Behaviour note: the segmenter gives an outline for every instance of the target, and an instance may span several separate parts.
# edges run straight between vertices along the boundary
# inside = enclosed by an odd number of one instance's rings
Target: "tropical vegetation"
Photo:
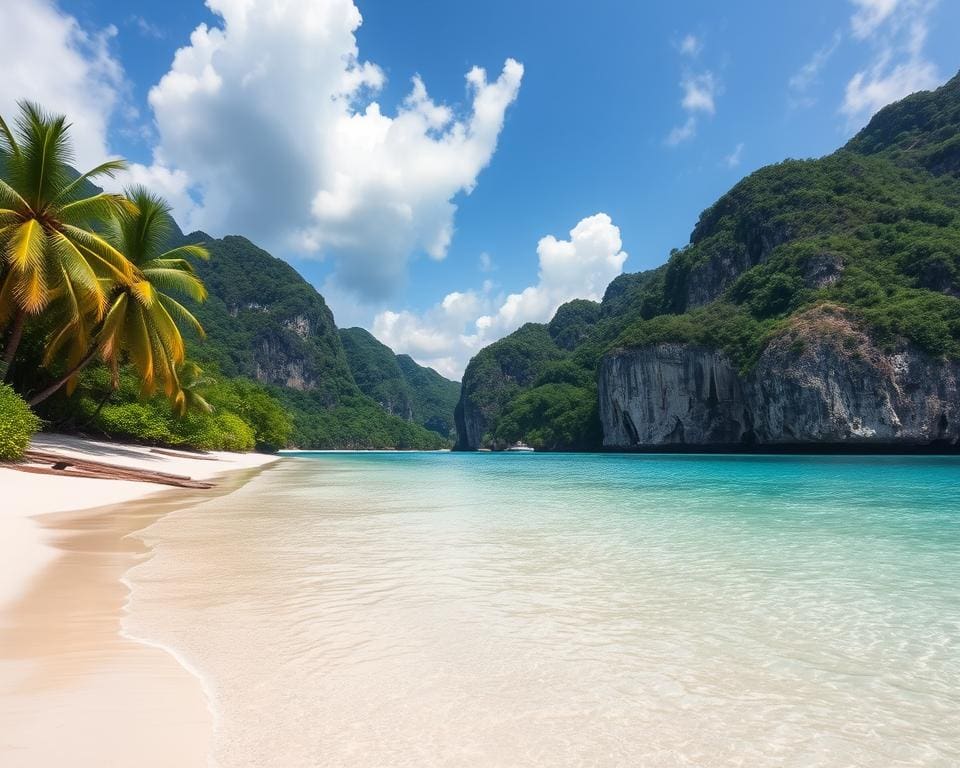
[[[27,404],[9,385],[0,383],[0,461],[10,461],[20,459],[23,455],[28,445],[30,438],[40,427],[40,421]]]
[[[74,170],[67,121],[24,102],[12,127],[0,119],[0,374],[50,427],[200,449],[273,450],[291,445],[307,448],[440,448],[450,446],[458,385],[389,350],[392,374],[407,398],[402,408],[391,408],[364,379],[366,354],[380,343],[350,345],[350,357],[324,298],[291,267],[238,235],[217,239],[200,232],[184,236],[165,201],[141,186],[109,193],[93,185],[126,169],[123,160],[112,160],[82,174]]]
[[[203,337],[203,327],[183,301],[202,302],[207,293],[191,262],[209,257],[202,244],[173,244],[175,229],[168,204],[142,187],[116,193],[97,190],[92,182],[124,170],[124,162],[114,159],[80,175],[73,170],[68,125],[63,116],[45,114],[38,106],[24,102],[13,128],[0,117],[0,332],[3,336],[2,371],[30,404],[58,423],[82,424],[108,434],[159,443],[238,450],[284,446],[293,426],[279,404],[254,385],[218,383],[187,358],[184,331]],[[22,414],[23,400],[7,386],[3,392],[7,408],[21,407],[20,416],[3,419],[4,459],[15,456],[25,428],[35,430],[40,421]],[[94,404],[88,392],[97,386],[101,391]],[[85,392],[70,398],[82,384]]]

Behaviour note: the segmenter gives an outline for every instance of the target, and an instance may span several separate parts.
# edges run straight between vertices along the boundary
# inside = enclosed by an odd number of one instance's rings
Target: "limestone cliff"
[[[836,308],[814,308],[794,319],[788,330],[769,343],[748,375],[741,375],[722,353],[692,344],[666,343],[614,351],[602,360],[599,385],[600,413],[606,448],[797,446],[812,444],[823,446],[947,447],[960,445],[960,362],[937,359],[904,342],[892,350],[879,349],[870,336]]]

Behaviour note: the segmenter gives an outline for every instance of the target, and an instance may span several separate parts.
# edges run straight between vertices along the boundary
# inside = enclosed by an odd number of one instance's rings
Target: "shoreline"
[[[132,593],[127,572],[151,556],[151,548],[136,534],[167,515],[239,489],[279,456],[214,453],[196,459],[152,454],[149,448],[42,434],[36,442],[36,448],[138,468],[155,469],[218,482],[211,490],[180,489],[139,482],[27,474],[12,469],[0,468],[0,487],[12,507],[0,515],[0,747],[0,762],[9,767],[72,765],[206,766],[215,723],[213,705],[204,679],[172,649],[132,635],[123,627]]]

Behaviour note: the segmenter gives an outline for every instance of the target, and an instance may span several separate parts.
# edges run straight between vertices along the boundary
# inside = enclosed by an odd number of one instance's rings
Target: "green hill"
[[[189,242],[204,242],[212,257],[196,266],[210,293],[207,301],[196,307],[196,314],[206,332],[205,340],[191,339],[190,357],[228,377],[239,376],[259,382],[281,401],[294,420],[292,443],[302,448],[440,448],[448,444],[449,435],[440,436],[409,417],[380,406],[355,380],[332,313],[321,295],[288,264],[236,235],[217,240],[199,231],[186,237]]]
[[[388,413],[408,421],[412,421],[449,439],[454,437],[453,413],[459,396],[460,385],[443,377],[433,369],[421,366],[407,355],[398,355],[362,328],[347,328],[339,331],[352,377],[362,393],[374,400]]]
[[[960,359],[960,75],[935,92],[915,94],[880,111],[858,135],[836,153],[816,160],[787,160],[752,173],[701,214],[687,246],[672,252],[665,266],[643,273],[620,276],[611,283],[595,316],[575,302],[562,308],[549,326],[527,326],[480,352],[466,369],[458,412],[458,447],[467,449],[525,439],[545,449],[597,448],[605,440],[597,404],[597,383],[603,361],[619,350],[648,348],[661,343],[679,343],[716,351],[747,377],[770,346],[793,333],[798,356],[801,350],[798,330],[817,308],[829,307],[867,335],[871,345],[889,355],[906,345],[934,361]]]

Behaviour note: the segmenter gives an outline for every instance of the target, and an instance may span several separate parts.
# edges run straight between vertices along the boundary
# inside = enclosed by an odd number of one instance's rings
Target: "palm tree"
[[[177,370],[185,361],[185,345],[178,323],[191,327],[202,337],[204,332],[195,316],[168,292],[184,295],[196,301],[203,301],[206,297],[205,286],[195,273],[189,258],[207,259],[210,255],[201,245],[183,245],[164,251],[174,229],[169,204],[141,187],[135,187],[125,194],[133,207],[117,212],[106,236],[111,246],[124,255],[134,269],[131,281],[116,284],[110,296],[108,307],[95,332],[93,342],[85,352],[76,352],[75,335],[65,329],[48,344],[46,364],[58,358],[66,345],[71,349],[68,357],[78,359],[62,378],[30,399],[31,406],[41,402],[65,385],[73,386],[77,374],[98,355],[113,369],[115,380],[124,354],[139,372],[144,396],[153,394],[159,381],[176,406],[181,389]]]
[[[15,132],[0,117],[0,331],[10,328],[0,367],[0,379],[4,378],[16,354],[28,318],[37,316],[56,301],[64,327],[82,349],[88,341],[91,325],[104,317],[111,286],[124,285],[133,279],[133,269],[129,261],[97,231],[97,227],[120,212],[131,214],[130,203],[121,195],[106,193],[89,194],[89,181],[104,176],[111,177],[126,166],[122,160],[110,160],[77,177],[70,167],[72,156],[68,140],[69,126],[63,116],[49,116],[31,102],[21,102]]]

